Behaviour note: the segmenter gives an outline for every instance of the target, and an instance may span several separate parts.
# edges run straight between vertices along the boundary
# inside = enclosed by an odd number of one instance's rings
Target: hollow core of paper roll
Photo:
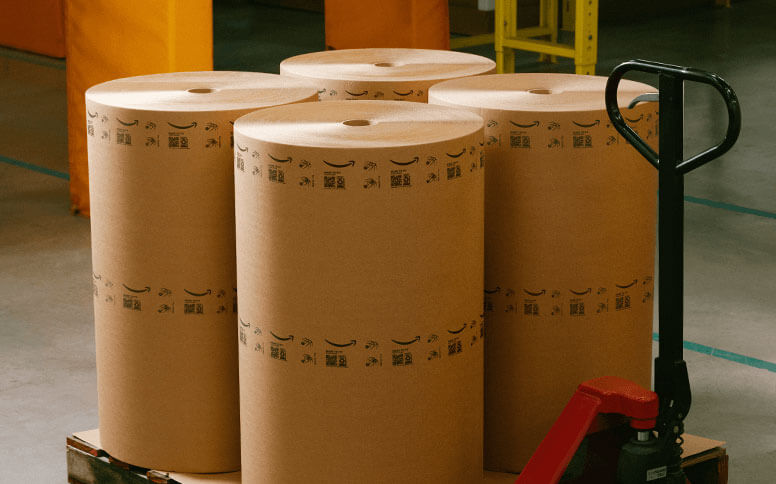
[[[495,71],[495,61],[478,55],[453,51],[422,49],[392,48],[369,48],[367,49],[350,49],[323,51],[300,55],[283,60],[280,65],[280,74],[309,78],[360,81],[402,81],[446,79],[483,74]]]
[[[217,89],[213,88],[189,88],[191,89],[187,89],[187,92],[195,94],[208,94],[213,93],[217,91]]]
[[[157,111],[187,112],[191,111],[260,109],[266,107],[290,103],[307,97],[314,88],[310,82],[299,79],[280,76],[275,74],[229,71],[197,71],[147,75],[119,79],[99,84],[88,89],[86,95],[91,101],[118,108]]]
[[[476,108],[509,111],[549,112],[570,111],[588,111],[605,109],[604,92],[607,77],[569,74],[544,74],[494,74],[456,79],[440,82],[429,88],[429,100],[436,104],[455,105]],[[622,109],[627,107],[634,98],[642,94],[656,92],[656,88],[634,81],[622,80],[618,92],[618,103]]]

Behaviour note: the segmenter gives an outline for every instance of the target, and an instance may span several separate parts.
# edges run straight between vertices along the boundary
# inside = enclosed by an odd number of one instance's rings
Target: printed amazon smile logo
[[[414,90],[411,90],[405,93],[400,92],[395,90],[393,90],[393,93],[399,96],[406,97],[404,96],[408,96],[414,93]]]
[[[467,327],[467,323],[463,323],[462,327],[460,329],[454,330],[446,330],[451,334],[458,334],[462,332]]]
[[[635,123],[639,122],[640,121],[644,118],[644,114],[642,113],[638,118],[632,119],[625,117],[625,118],[628,122]]]
[[[353,159],[345,163],[339,164],[327,162],[328,161],[323,160],[323,163],[327,165],[328,166],[335,168],[342,168],[354,166],[356,163]]]
[[[239,318],[239,321],[240,325],[247,328],[250,327],[250,323],[246,323],[241,319],[243,318]]]
[[[446,153],[447,156],[451,158],[458,158],[463,155],[467,151],[465,147],[462,151],[456,154],[454,154]]]
[[[286,159],[281,159],[277,158],[270,154],[268,154],[269,157],[276,162],[281,163],[291,162],[292,161],[292,157],[284,158]]]
[[[492,294],[500,292],[501,289],[500,286],[496,286],[496,288],[490,290],[486,289],[484,289],[485,294]]]
[[[528,128],[537,127],[541,124],[538,120],[528,124],[522,124],[514,122],[510,120],[509,123],[517,127],[524,128]]]
[[[419,337],[421,336],[417,336],[407,341],[399,341],[394,339],[390,340],[397,345],[407,346],[416,342],[419,342],[421,338]]]
[[[572,121],[574,125],[584,128],[589,128],[600,125],[600,120],[596,120],[593,122],[588,124],[576,122],[577,121]]]
[[[369,92],[366,90],[362,91],[364,92],[358,93],[354,93],[347,90],[344,91],[349,95],[356,97],[363,96],[367,94]]]
[[[535,297],[537,297],[545,294],[546,292],[547,291],[543,289],[540,291],[530,291],[526,289],[524,289],[524,292],[529,295]]]
[[[144,293],[149,292],[150,294],[151,288],[148,286],[143,287],[145,288],[139,289],[135,289],[130,287],[125,284],[121,285],[129,291],[135,293]]]
[[[325,338],[325,342],[330,345],[336,347],[341,348],[353,346],[357,344],[357,340],[350,340],[349,342],[345,343],[336,343],[331,341]]]
[[[589,294],[592,292],[592,288],[588,288],[582,291],[576,291],[572,289],[569,290],[571,293],[576,295],[580,296],[584,295]]]
[[[195,121],[190,124],[185,126],[181,125],[177,125],[170,122],[168,122],[168,125],[174,128],[183,130],[192,128],[197,126],[197,122]]]
[[[192,296],[199,297],[201,297],[212,294],[212,291],[209,289],[203,292],[197,292],[189,291],[188,289],[184,289],[184,292]]]
[[[627,284],[622,285],[620,284],[616,284],[616,287],[623,289],[626,289],[631,287],[637,283],[637,279],[634,279],[634,280]]]
[[[275,338],[280,341],[293,341],[294,339],[294,335],[290,335],[286,337],[281,337],[275,334],[274,332],[270,331],[270,334]]]
[[[98,113],[95,113],[93,114],[87,110],[87,113],[90,118],[94,118],[98,116]]]
[[[131,122],[125,122],[118,118],[116,118],[119,123],[123,125],[128,127],[130,126],[134,126],[139,124],[139,122],[137,119]]]
[[[399,162],[394,160],[390,160],[390,162],[396,165],[401,166],[407,166],[418,162],[419,161],[419,157],[414,157],[414,158],[407,162]]]

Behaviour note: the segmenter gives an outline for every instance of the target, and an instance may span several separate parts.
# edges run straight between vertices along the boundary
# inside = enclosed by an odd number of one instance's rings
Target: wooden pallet
[[[684,456],[682,465],[691,484],[728,484],[728,456],[726,452],[725,443],[690,435],[685,435],[684,450]]]
[[[114,458],[102,449],[98,429],[76,433],[67,437],[67,457],[68,483],[73,484],[225,484],[241,484],[240,472],[217,474],[191,474],[167,472],[137,467]]]
[[[137,467],[120,461],[107,454],[100,446],[98,431],[79,432],[67,437],[67,455],[68,483],[74,484],[241,484],[240,472],[221,474],[192,474],[170,473]],[[728,484],[728,458],[723,442],[685,434],[683,467],[687,475],[689,484]],[[512,484],[517,476],[511,474],[486,472],[483,482],[489,484]],[[602,483],[601,477],[599,473],[591,482]],[[588,482],[583,477],[572,482]]]

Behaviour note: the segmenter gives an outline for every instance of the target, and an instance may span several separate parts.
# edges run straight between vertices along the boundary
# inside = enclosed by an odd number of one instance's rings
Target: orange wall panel
[[[212,36],[212,4],[210,0],[134,0],[130,3],[112,0],[68,0],[66,12],[66,33],[68,120],[68,141],[70,172],[71,211],[89,216],[88,168],[86,142],[86,117],[84,93],[90,86],[117,78],[156,73],[203,70],[212,70],[213,47]]]
[[[387,0],[376,2],[360,0],[325,0],[325,32],[327,49],[339,49],[381,47],[425,48],[429,49],[449,49],[449,9],[447,0]]]
[[[0,0],[0,45],[60,58],[65,57],[64,0]]]

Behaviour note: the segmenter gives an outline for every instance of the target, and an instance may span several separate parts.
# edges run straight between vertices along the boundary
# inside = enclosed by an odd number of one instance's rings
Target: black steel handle
[[[676,171],[680,174],[684,174],[720,156],[729,150],[735,143],[739,135],[741,127],[741,116],[740,107],[736,94],[726,81],[715,74],[692,68],[641,60],[631,60],[618,65],[611,73],[607,82],[605,93],[605,103],[608,114],[615,128],[654,166],[658,169],[660,162],[660,156],[626,124],[619,109],[617,98],[617,92],[619,84],[625,73],[632,71],[638,71],[672,77],[679,80],[696,82],[711,85],[719,92],[725,101],[728,113],[728,127],[725,137],[721,143],[676,164]],[[665,133],[661,132],[661,136],[682,136],[684,133]]]

